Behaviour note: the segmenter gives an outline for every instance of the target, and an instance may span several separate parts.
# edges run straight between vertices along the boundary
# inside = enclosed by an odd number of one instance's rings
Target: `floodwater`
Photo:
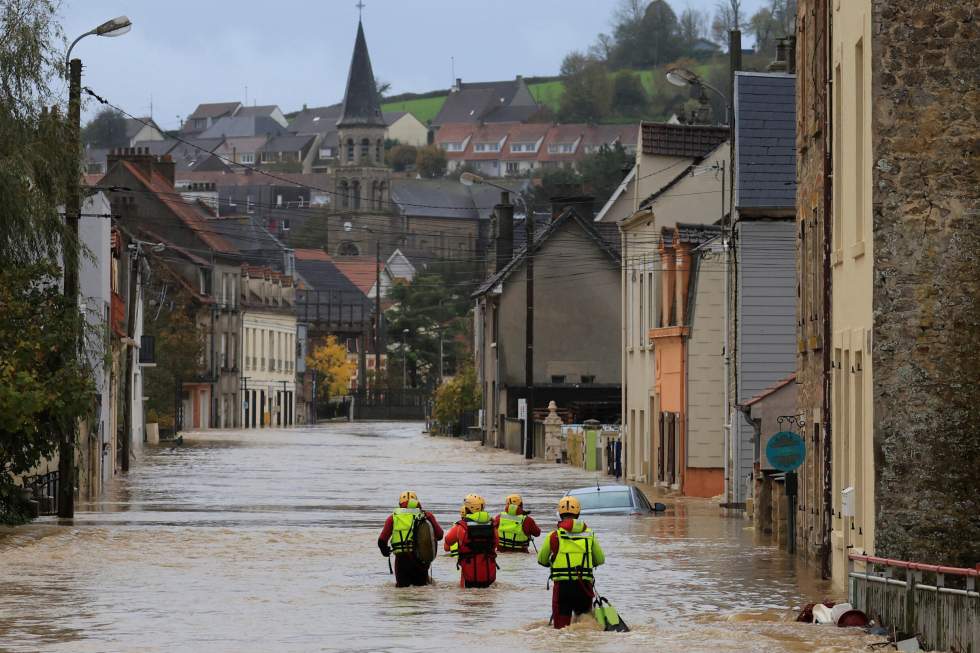
[[[600,592],[612,600],[633,631],[627,634],[599,632],[590,617],[559,633],[548,627],[550,604],[545,571],[528,555],[502,555],[496,587],[461,590],[453,560],[440,556],[433,565],[434,586],[397,590],[376,545],[377,534],[402,489],[414,489],[445,527],[453,522],[464,494],[481,492],[497,511],[505,495],[518,490],[542,525],[550,525],[553,507],[564,489],[594,482],[596,476],[565,466],[526,463],[521,457],[463,442],[424,436],[418,424],[360,423],[301,429],[205,433],[189,437],[183,447],[148,449],[126,478],[116,482],[102,503],[83,506],[69,525],[46,518],[23,528],[0,530],[0,651],[145,651],[428,651],[449,647],[474,651],[834,651],[862,650],[871,639],[854,630],[794,623],[797,606],[833,593],[773,546],[755,546],[745,520],[724,517],[707,501],[676,501],[665,516],[589,518],[608,556],[596,579]]]

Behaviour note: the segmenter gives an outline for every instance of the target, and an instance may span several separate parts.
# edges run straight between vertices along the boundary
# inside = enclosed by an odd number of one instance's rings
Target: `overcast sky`
[[[137,0],[63,0],[62,15],[65,34],[69,40],[108,19],[125,13],[134,22],[132,32],[116,39],[88,37],[72,53],[84,62],[84,85],[135,115],[148,115],[152,97],[153,117],[164,128],[173,128],[201,102],[246,101],[250,104],[278,104],[284,112],[332,103],[342,99],[357,22],[356,0],[220,0]],[[392,83],[392,93],[448,88],[452,81],[451,57],[455,57],[455,75],[469,81],[508,79],[516,75],[555,75],[566,52],[587,47],[600,31],[608,32],[616,0],[365,0],[363,20],[375,76]],[[712,11],[716,0],[670,0],[678,15],[687,6]],[[746,16],[755,11],[765,0],[743,0]],[[86,105],[86,117],[98,110],[91,102]]]

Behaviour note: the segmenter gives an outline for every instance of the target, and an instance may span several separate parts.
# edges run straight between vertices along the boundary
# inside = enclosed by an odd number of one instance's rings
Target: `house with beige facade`
[[[279,273],[267,267],[257,267],[244,264],[241,269],[240,284],[240,295],[242,311],[241,359],[239,367],[242,371],[241,423],[246,428],[275,427],[291,426],[296,423],[296,348],[297,320],[295,304],[295,284],[293,278]],[[221,354],[228,355],[223,342]]]

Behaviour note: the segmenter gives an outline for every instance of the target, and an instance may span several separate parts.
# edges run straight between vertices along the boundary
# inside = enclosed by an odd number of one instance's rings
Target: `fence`
[[[50,515],[57,514],[58,508],[59,471],[53,471],[48,473],[28,478],[24,483],[24,487],[29,489],[31,493],[32,499],[38,503],[38,511],[40,515]]]
[[[504,429],[504,448],[512,452],[522,454],[526,452],[525,445],[524,424],[523,420],[512,418],[505,418]],[[545,437],[544,424],[536,421],[532,422],[533,434],[533,458],[543,458],[545,451]]]
[[[921,643],[930,650],[950,650],[965,653],[980,653],[980,594],[977,590],[977,580],[980,575],[980,565],[975,569],[948,567],[851,554],[849,558],[848,588],[850,603],[884,626],[919,637]],[[864,563],[864,570],[858,571],[855,563]],[[932,584],[925,583],[927,575]]]
[[[403,390],[367,390],[354,392],[354,420],[422,420],[426,419],[431,392],[420,389],[405,389]]]

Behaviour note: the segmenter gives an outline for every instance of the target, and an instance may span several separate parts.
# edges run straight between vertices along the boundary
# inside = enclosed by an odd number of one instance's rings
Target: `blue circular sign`
[[[780,431],[770,437],[766,447],[766,455],[772,467],[783,472],[791,472],[797,469],[804,461],[806,452],[805,443],[802,437],[798,433],[787,431]]]

